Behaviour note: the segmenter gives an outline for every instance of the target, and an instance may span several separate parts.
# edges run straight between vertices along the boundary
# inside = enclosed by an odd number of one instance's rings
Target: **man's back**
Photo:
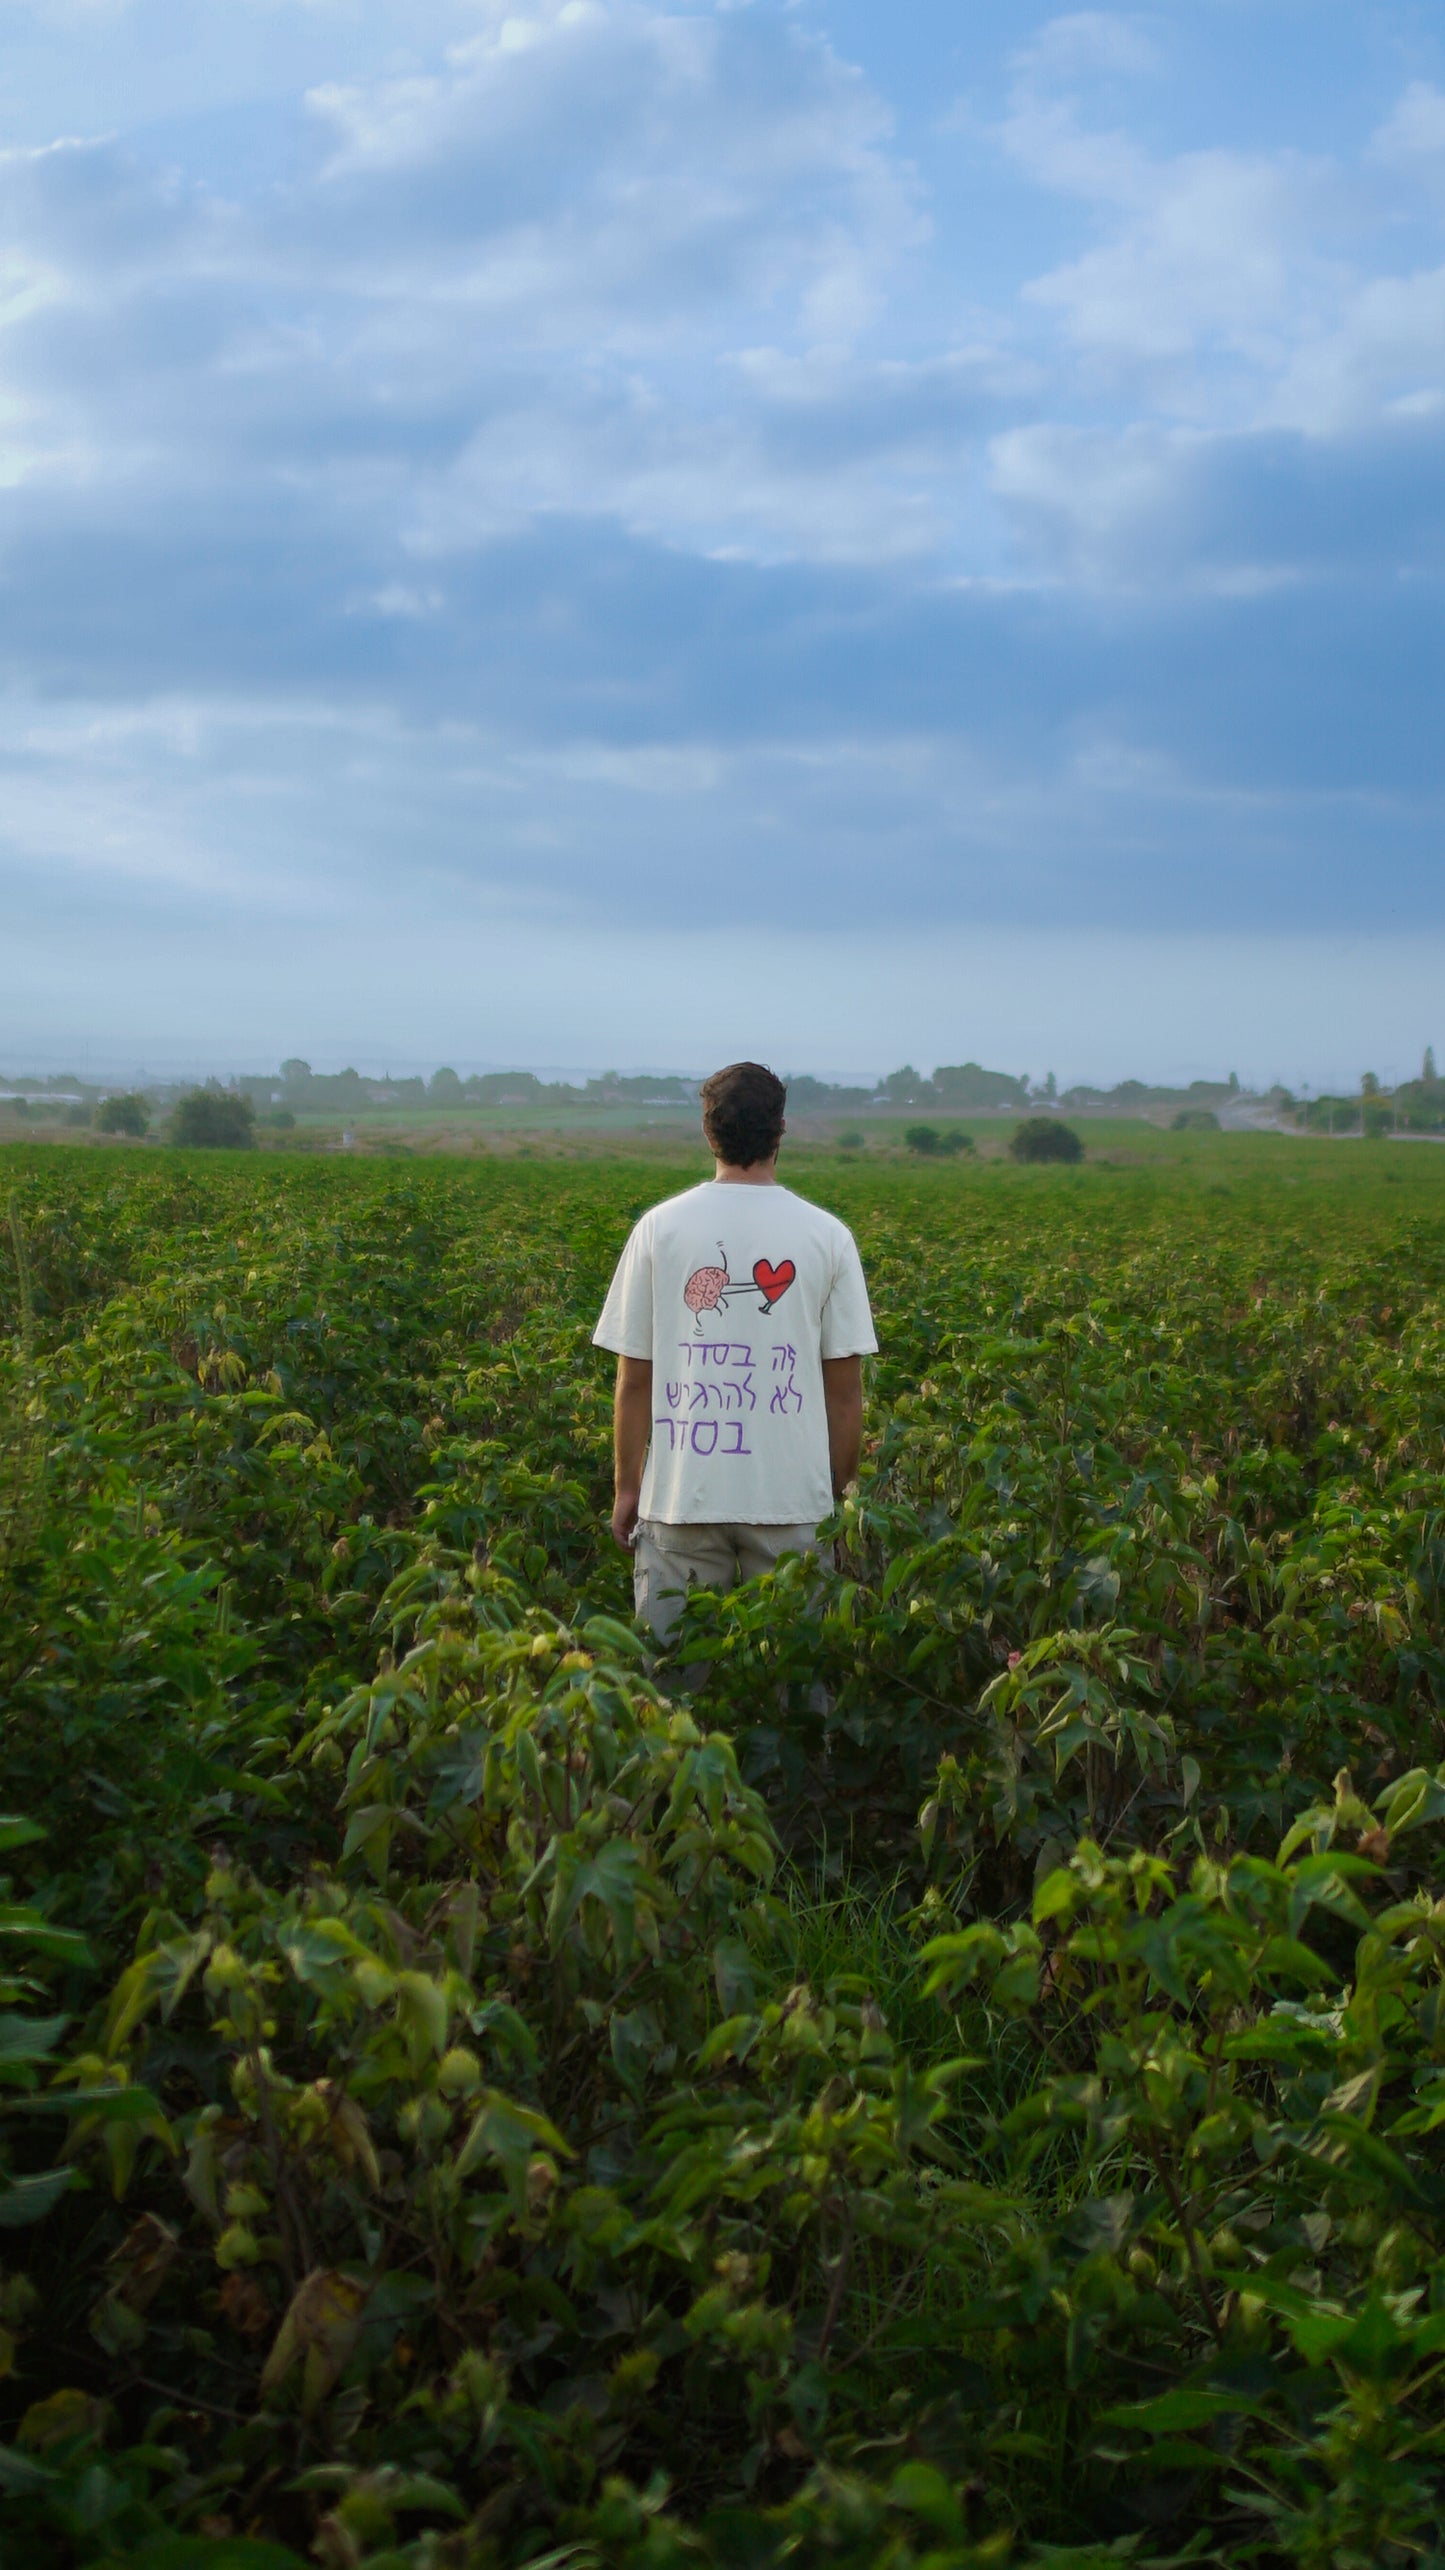
[[[817,1523],[832,1503],[822,1362],[869,1352],[876,1346],[860,1263],[850,1232],[836,1218],[780,1185],[752,1186],[712,1180],[650,1210],[636,1226],[618,1267],[594,1340],[599,1346],[652,1365],[652,1429],[639,1514],[667,1525],[728,1521],[761,1524]]]

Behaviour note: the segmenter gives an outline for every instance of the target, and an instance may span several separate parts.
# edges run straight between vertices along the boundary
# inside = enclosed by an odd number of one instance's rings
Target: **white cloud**
[[[1070,83],[1097,74],[1135,77],[1156,71],[1161,65],[1160,51],[1145,20],[1116,12],[1089,10],[1063,14],[1047,21],[1014,57],[1015,69],[1035,84]]]
[[[531,13],[506,15],[451,49],[444,69],[425,76],[313,90],[309,104],[335,136],[315,203],[303,215],[302,238],[344,266],[354,291],[392,293],[404,274],[416,296],[465,301],[483,323],[541,342],[586,328],[634,348],[713,327],[727,307],[746,306],[810,340],[849,340],[876,312],[890,269],[922,236],[914,187],[889,149],[889,118],[869,86],[822,41],[771,21],[680,15],[633,0],[540,0]]]
[[[1092,400],[1111,392],[1136,430],[1144,417],[1211,430],[1299,428],[1314,436],[1349,435],[1406,407],[1419,415],[1435,402],[1445,378],[1445,270],[1430,256],[1393,273],[1382,255],[1401,240],[1417,246],[1414,202],[1400,191],[1424,170],[1445,178],[1445,95],[1416,82],[1374,136],[1363,135],[1354,164],[1292,149],[1198,148],[1169,154],[1146,149],[1129,130],[1093,126],[1064,84],[1041,85],[1027,59],[998,138],[1032,185],[1079,206],[1096,237],[1089,245],[1032,277],[1022,290],[1023,304],[1056,329],[1058,353],[1073,363],[1077,391]]]
[[[1315,304],[1329,286],[1329,270],[1311,246],[1312,173],[1290,161],[1211,150],[1188,153],[1150,172],[1147,185],[1136,167],[1129,221],[1114,239],[1032,282],[1029,299],[1056,311],[1070,340],[1094,352],[1172,368],[1181,356],[1221,350],[1268,362],[1282,335],[1300,327],[1301,307]]]
[[[990,465],[993,488],[1038,545],[1057,578],[1137,578],[1166,569],[1177,574],[1176,542],[1168,542],[1168,565],[1159,559],[1158,539],[1177,529],[1182,457],[1180,436],[1136,425],[1124,432],[1087,431],[1056,424],[1037,424],[1004,431],[991,442]],[[1148,538],[1155,538],[1152,564]]]
[[[1342,226],[1335,172],[1291,150],[1245,152],[1222,146],[1164,154],[1148,150],[1127,130],[1093,126],[1060,79],[1042,85],[1027,55],[997,138],[1033,186],[1079,204],[1098,237],[1089,247],[1032,278],[1023,289],[1024,304],[1054,319],[1065,344],[1093,368],[1109,370],[1168,413],[1205,419],[1237,417],[1257,399],[1259,382],[1276,377],[1301,338],[1321,326],[1341,288],[1342,266],[1326,245]]]
[[[778,19],[691,15],[630,0],[539,0],[527,11],[486,3],[433,69],[313,88],[314,164],[229,204],[105,141],[0,161],[16,252],[11,316],[43,325],[12,336],[13,435],[0,452],[0,477],[82,466],[91,487],[161,471],[168,486],[262,487],[281,472],[330,512],[355,508],[427,554],[481,540],[549,512],[603,517],[709,551],[887,556],[937,542],[946,522],[919,486],[966,423],[974,386],[945,358],[888,373],[859,349],[896,273],[925,237],[915,182],[891,148],[888,114],[865,81],[818,37]],[[769,389],[752,358],[765,345],[793,389]]]
[[[1333,323],[1300,340],[1285,365],[1264,414],[1272,422],[1301,427],[1317,435],[1346,435],[1384,414],[1423,413],[1437,406],[1445,389],[1445,265],[1408,275],[1352,281],[1342,293]]]
[[[1380,161],[1406,163],[1438,160],[1445,164],[1445,93],[1428,83],[1416,80],[1407,86],[1391,115],[1372,138],[1372,155]]]

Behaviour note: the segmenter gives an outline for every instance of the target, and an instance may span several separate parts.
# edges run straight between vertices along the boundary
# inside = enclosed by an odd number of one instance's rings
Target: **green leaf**
[[[488,2161],[498,2166],[519,2209],[525,2209],[525,2181],[530,2158],[540,2149],[568,2159],[574,2155],[570,2145],[545,2115],[516,2103],[497,2091],[488,2091],[451,2168],[456,2179],[463,2181]]]
[[[86,1939],[76,1932],[54,1926],[38,1911],[26,1905],[0,1904],[0,1934],[22,1939],[38,1953],[50,1959],[83,1967],[94,1965],[94,1957]]]
[[[16,2179],[0,2190],[0,2228],[10,2229],[24,2226],[43,2218],[68,2190],[77,2174],[72,2168],[66,2167]]]
[[[1304,1859],[1289,1869],[1291,1885],[1288,1926],[1290,1935],[1296,1937],[1310,1908],[1316,1904],[1329,1908],[1363,1931],[1370,1926],[1369,1915],[1350,1887],[1353,1881],[1379,1881],[1379,1869],[1362,1859],[1331,1848]]]
[[[1049,1872],[1035,1887],[1031,1913],[1034,1925],[1039,1927],[1050,1919],[1071,1914],[1083,1897],[1083,1887],[1068,1865],[1059,1865]]]
[[[1327,1986],[1337,1977],[1308,1946],[1292,1936],[1275,1935],[1268,1939],[1261,1953],[1258,1969],[1264,1974],[1292,1979],[1312,1987]]]
[[[615,1619],[604,1615],[594,1615],[577,1628],[579,1639],[591,1650],[608,1653],[627,1662],[637,1662],[646,1657],[649,1647],[646,1640]]]
[[[888,2485],[889,2504],[921,2518],[950,2543],[961,2543],[966,2532],[963,2511],[954,2489],[936,2468],[921,2461],[910,2461],[900,2466],[894,2473]]]
[[[740,2014],[727,2019],[709,2033],[697,2055],[697,2066],[702,2072],[729,2060],[744,2060],[762,2031],[762,2020],[755,2016]]]
[[[1186,2432],[1209,2425],[1225,2415],[1255,2414],[1260,2406],[1258,2398],[1244,2391],[1212,2385],[1181,2385],[1144,2401],[1113,2406],[1098,2413],[1105,2424],[1131,2426],[1153,2435]]]
[[[65,2015],[44,2019],[13,2014],[0,2014],[0,2065],[36,2063],[51,2053],[70,2021]]]
[[[164,2117],[158,2098],[142,2086],[110,2085],[58,2087],[6,2100],[6,2111],[16,2113],[82,2114],[102,2121],[137,2122]]]
[[[10,2446],[0,2445],[0,2492],[12,2498],[21,2498],[39,2495],[54,2488],[59,2477],[54,2470]]]

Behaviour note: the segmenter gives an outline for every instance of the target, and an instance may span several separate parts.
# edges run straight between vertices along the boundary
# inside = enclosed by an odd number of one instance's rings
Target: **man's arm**
[[[653,1366],[650,1359],[622,1355],[618,1357],[614,1397],[614,1501],[611,1524],[615,1541],[625,1549],[632,1549],[635,1539],[642,1480],[651,1431]]]
[[[861,1450],[863,1406],[862,1356],[854,1355],[822,1360],[823,1385],[827,1422],[832,1486],[835,1498],[840,1498],[858,1473]]]

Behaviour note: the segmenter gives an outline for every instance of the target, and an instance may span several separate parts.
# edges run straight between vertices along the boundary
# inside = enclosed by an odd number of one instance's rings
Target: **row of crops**
[[[0,1258],[0,1657],[7,1817],[0,1821],[0,2563],[160,2570],[648,2570],[1209,2562],[1359,2566],[1445,2559],[1445,1902],[1437,1899],[1445,1805],[1444,1175],[1433,1158],[1241,1137],[1172,1169],[802,1171],[857,1231],[880,1319],[865,1471],[825,1566],[690,1603],[673,1659],[653,1665],[631,1623],[626,1564],[604,1541],[610,1384],[589,1330],[627,1225],[668,1179],[638,1166],[348,1167],[7,1152]]]

